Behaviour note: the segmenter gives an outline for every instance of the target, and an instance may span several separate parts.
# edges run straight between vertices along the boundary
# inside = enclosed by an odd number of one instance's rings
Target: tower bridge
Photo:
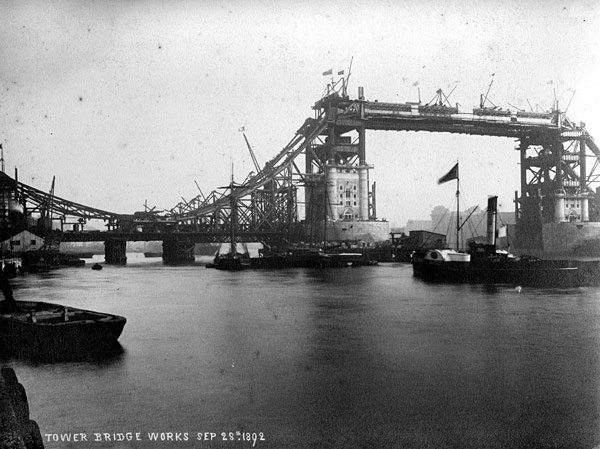
[[[328,92],[312,106],[313,116],[306,119],[283,149],[262,167],[239,184],[232,183],[225,189],[217,189],[206,195],[201,193],[189,201],[183,200],[168,210],[157,212],[150,210],[128,214],[118,214],[75,203],[27,185],[0,172],[0,189],[3,199],[0,208],[0,232],[3,240],[26,228],[56,242],[105,241],[108,261],[119,262],[124,256],[126,241],[162,240],[167,261],[189,260],[195,242],[260,241],[277,244],[283,240],[322,240],[350,229],[384,231],[388,224],[377,219],[375,185],[369,185],[369,171],[374,168],[367,161],[366,130],[446,132],[460,134],[514,138],[520,155],[521,191],[516,197],[517,238],[522,247],[544,249],[543,231],[547,225],[567,222],[591,225],[600,239],[600,211],[596,192],[600,151],[583,123],[572,122],[556,105],[552,110],[540,113],[486,106],[483,96],[478,108],[466,108],[451,104],[440,88],[433,102],[386,103],[366,100],[363,88],[359,88],[357,98],[351,99],[346,90],[347,78],[328,85]],[[90,220],[104,220],[106,230],[89,232],[85,227]],[[300,217],[299,207],[304,206],[305,218]]]

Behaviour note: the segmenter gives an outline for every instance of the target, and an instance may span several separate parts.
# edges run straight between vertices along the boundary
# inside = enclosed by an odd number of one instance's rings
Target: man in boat
[[[4,297],[4,301],[0,302],[4,309],[12,310],[16,309],[16,302],[13,295],[13,290],[8,278],[2,274],[0,277],[0,288]]]

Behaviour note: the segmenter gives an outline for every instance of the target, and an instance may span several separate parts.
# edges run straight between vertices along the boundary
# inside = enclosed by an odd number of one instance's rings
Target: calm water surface
[[[600,444],[600,289],[545,290],[457,285],[432,285],[413,278],[410,265],[392,264],[354,269],[222,272],[202,266],[166,267],[159,260],[130,255],[128,267],[105,266],[101,272],[87,268],[65,269],[42,275],[30,275],[15,281],[15,295],[22,300],[41,300],[124,315],[129,320],[120,339],[121,348],[105,357],[57,363],[23,359],[5,359],[3,365],[12,366],[27,390],[32,418],[39,424],[42,434],[87,434],[88,442],[45,442],[46,448],[163,448],[251,448],[253,441],[239,441],[236,432],[264,435],[264,441],[255,441],[254,448],[592,448]],[[115,433],[139,431],[142,441],[93,441],[93,433]],[[149,441],[148,433],[172,433],[184,441]],[[199,431],[218,434],[213,441],[197,441]],[[231,433],[235,441],[223,441],[221,432]]]

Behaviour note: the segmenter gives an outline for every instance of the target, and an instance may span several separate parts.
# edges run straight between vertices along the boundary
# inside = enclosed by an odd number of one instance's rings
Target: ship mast
[[[456,224],[456,251],[459,251],[459,244],[460,222],[460,201],[459,180],[458,172],[457,170],[456,185],[457,185],[456,192],[457,205]]]

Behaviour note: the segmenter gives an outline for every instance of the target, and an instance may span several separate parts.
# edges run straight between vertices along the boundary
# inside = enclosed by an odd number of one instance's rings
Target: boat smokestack
[[[487,244],[495,246],[496,242],[496,232],[497,210],[497,196],[493,196],[488,198],[487,214]]]

